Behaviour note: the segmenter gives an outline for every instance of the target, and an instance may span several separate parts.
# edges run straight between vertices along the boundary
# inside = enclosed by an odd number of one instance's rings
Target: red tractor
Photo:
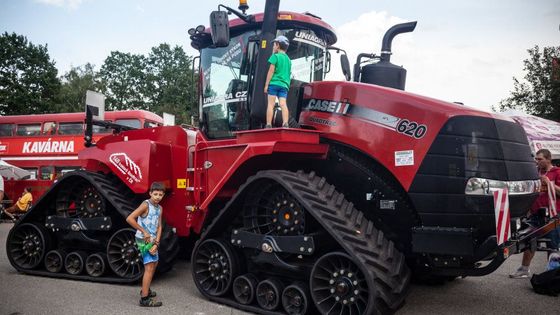
[[[246,15],[246,2],[241,0],[240,11],[221,5],[211,16],[212,32],[201,26],[189,31],[193,47],[200,51],[199,86],[200,129],[173,126],[120,132],[103,138],[79,154],[87,163],[86,169],[69,173],[54,184],[10,232],[6,245],[10,263],[19,271],[30,274],[108,282],[134,282],[141,276],[142,265],[125,217],[145,198],[150,183],[162,180],[169,190],[162,203],[166,224],[160,252],[162,270],[169,267],[178,250],[178,238],[198,239],[191,256],[193,282],[206,298],[248,311],[263,314],[393,314],[404,302],[412,276],[424,280],[486,275],[497,269],[511,253],[525,250],[538,236],[555,227],[555,220],[529,233],[519,230],[520,220],[536,197],[540,185],[524,130],[511,119],[403,91],[406,71],[390,63],[391,41],[396,34],[413,31],[416,22],[396,25],[385,34],[381,56],[361,54],[356,62],[352,81],[347,57],[340,58],[347,81],[322,81],[336,51],[334,30],[316,15],[279,11],[279,0],[267,0],[264,14]],[[273,38],[281,34],[291,40],[287,54],[292,61],[292,80],[288,99],[291,128],[262,129],[265,110],[264,84]],[[494,192],[508,191],[509,207],[502,208],[502,216],[496,216]],[[362,57],[379,61],[362,66]],[[228,12],[239,17],[229,22]]]

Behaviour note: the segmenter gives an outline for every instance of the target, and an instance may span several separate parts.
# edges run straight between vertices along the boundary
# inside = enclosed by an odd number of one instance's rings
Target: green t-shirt
[[[269,85],[274,85],[284,87],[289,90],[290,83],[291,65],[291,61],[287,55],[283,52],[279,52],[271,55],[268,61],[270,64],[275,65],[275,70],[270,82],[269,81]]]

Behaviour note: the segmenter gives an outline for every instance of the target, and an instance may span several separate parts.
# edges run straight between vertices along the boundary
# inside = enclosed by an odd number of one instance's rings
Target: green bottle
[[[142,255],[144,255],[149,252],[149,251],[153,245],[153,243],[149,242],[142,241],[138,241],[137,244],[139,250]]]

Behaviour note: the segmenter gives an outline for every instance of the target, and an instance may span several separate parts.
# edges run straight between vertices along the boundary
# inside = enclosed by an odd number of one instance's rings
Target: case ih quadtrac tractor
[[[334,30],[316,15],[279,11],[279,0],[267,0],[264,14],[246,15],[247,3],[241,0],[240,11],[222,5],[211,16],[211,31],[200,26],[189,31],[193,47],[200,51],[199,86],[200,129],[171,126],[118,132],[103,138],[80,153],[80,159],[88,161],[85,170],[71,172],[59,180],[11,230],[6,244],[10,263],[18,270],[27,274],[118,283],[138,281],[143,267],[134,244],[134,234],[124,219],[145,197],[151,182],[163,181],[169,189],[162,203],[166,223],[160,251],[161,267],[167,270],[178,251],[178,237],[198,239],[191,254],[192,278],[202,295],[209,299],[255,313],[268,314],[383,314],[395,312],[404,302],[412,276],[424,280],[486,275],[497,269],[510,253],[522,251],[535,242],[535,238],[554,227],[554,221],[530,233],[519,232],[519,218],[527,212],[540,186],[524,130],[508,118],[405,92],[405,70],[390,63],[391,41],[396,34],[413,31],[415,22],[396,25],[385,34],[381,55],[361,54],[356,62],[352,81],[347,57],[340,58],[348,81],[322,81],[337,50]],[[264,84],[273,38],[281,34],[291,39],[287,53],[292,61],[292,79],[288,97],[291,128],[262,129],[265,110]],[[501,216],[496,216],[493,192],[508,190]],[[378,61],[363,66],[362,58]],[[227,13],[238,16],[230,22]]]

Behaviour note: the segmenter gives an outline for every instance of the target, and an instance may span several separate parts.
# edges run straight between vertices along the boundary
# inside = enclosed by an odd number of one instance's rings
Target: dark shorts
[[[544,238],[547,238],[551,240],[548,247],[552,249],[558,250],[558,249],[560,245],[560,227],[557,227],[557,228],[553,230],[544,236]],[[532,215],[528,217],[527,223],[535,227],[539,227],[540,223],[539,220],[536,215]]]
[[[268,90],[268,95],[271,96],[276,96],[279,98],[287,98],[288,93],[288,89],[287,88],[275,85],[269,85]]]

